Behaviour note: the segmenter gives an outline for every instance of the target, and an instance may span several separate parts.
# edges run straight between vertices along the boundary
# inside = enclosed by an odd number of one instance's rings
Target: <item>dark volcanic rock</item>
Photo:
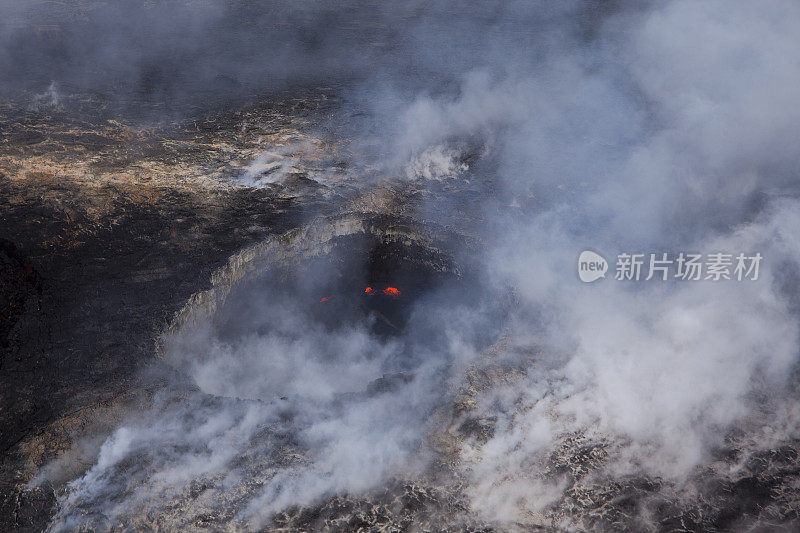
[[[208,285],[211,273],[239,248],[272,232],[282,232],[302,221],[302,206],[293,198],[277,198],[262,190],[207,191],[167,190],[149,191],[151,198],[142,198],[141,189],[106,186],[87,188],[72,184],[28,183],[21,185],[0,175],[0,196],[5,207],[0,210],[0,275],[2,372],[0,376],[0,444],[2,485],[0,489],[0,529],[7,530],[49,516],[43,509],[53,499],[17,490],[35,467],[16,446],[60,417],[112,399],[135,386],[136,372],[155,357],[157,336],[190,295]],[[39,460],[49,459],[65,444],[52,441]],[[90,213],[91,206],[101,206],[100,213]]]
[[[0,240],[0,349],[4,358],[0,363],[1,370],[6,356],[10,357],[20,349],[19,340],[20,335],[18,324],[21,318],[26,314],[40,311],[42,288],[41,279],[31,263],[17,249],[12,242],[5,240]]]

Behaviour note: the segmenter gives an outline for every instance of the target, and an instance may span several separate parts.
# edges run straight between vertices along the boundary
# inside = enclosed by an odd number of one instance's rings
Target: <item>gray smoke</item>
[[[112,46],[103,58],[110,70],[126,65],[121,79],[138,81],[142,63],[164,68],[166,48],[203,58],[158,87],[166,95],[189,93],[190,80],[229,75],[245,88],[268,79],[314,81],[351,73],[340,118],[367,111],[366,117],[347,123],[357,137],[354,152],[377,162],[385,175],[419,182],[468,179],[484,189],[482,226],[475,228],[491,244],[482,265],[495,286],[514,286],[520,302],[509,324],[509,358],[526,367],[524,377],[497,385],[480,397],[480,412],[498,419],[490,441],[464,443],[461,456],[474,510],[491,520],[524,522],[560,496],[563,486],[543,475],[546,460],[566,433],[614,443],[607,474],[651,474],[679,480],[709,460],[709,452],[733,426],[746,428],[756,408],[772,431],[762,445],[794,435],[789,379],[798,357],[797,288],[790,283],[800,264],[798,185],[800,116],[795,94],[800,82],[800,6],[790,1],[674,1],[603,9],[585,2],[429,3],[405,2],[349,9],[305,4],[306,10],[263,10],[254,26],[270,36],[263,45],[251,28],[226,34],[227,9],[212,3],[174,35],[155,23],[156,47],[131,59]],[[172,354],[202,392],[221,397],[191,396],[192,409],[167,403],[118,429],[104,444],[90,470],[71,485],[60,524],[70,526],[72,508],[92,508],[114,518],[169,491],[179,494],[197,476],[217,476],[215,492],[239,483],[233,462],[297,446],[297,459],[272,459],[239,518],[261,525],[276,511],[336,493],[365,491],[396,475],[411,475],[424,470],[430,415],[456,392],[463,367],[479,359],[480,348],[470,342],[468,332],[485,318],[474,310],[427,316],[449,331],[448,342],[429,347],[414,341],[413,378],[380,395],[362,396],[364,383],[404,369],[395,366],[406,347],[383,342],[357,326],[331,335],[306,320],[300,308],[261,306],[276,329],[227,341],[209,329],[176,348]],[[581,284],[573,269],[583,249],[600,250],[611,262],[621,252],[761,253],[765,258],[757,282],[624,282],[607,279],[592,285]],[[150,483],[123,490],[114,469],[143,453]],[[378,51],[327,21],[349,19],[359,28],[380,27]],[[316,41],[311,45],[265,21],[296,19],[302,11]],[[114,7],[79,23],[105,34],[95,22],[122,18]],[[66,79],[88,86],[107,79],[69,72]],[[68,48],[71,68],[87,59],[79,47]],[[146,9],[125,25],[152,27]],[[265,61],[264,53],[286,40],[287,51]],[[244,60],[228,64],[226,54],[242,52],[230,43],[244,47]],[[52,80],[34,72],[22,81],[41,78],[40,93]],[[34,63],[43,51],[37,47],[25,60]],[[479,154],[467,165],[467,152]]]
[[[730,426],[747,418],[756,390],[780,404],[797,360],[797,318],[790,303],[798,291],[784,282],[789,272],[796,272],[800,251],[791,230],[797,223],[796,183],[800,151],[792,142],[800,124],[790,88],[797,83],[800,10],[787,3],[695,3],[678,1],[607,19],[588,46],[569,39],[553,39],[535,64],[499,56],[492,69],[467,72],[457,97],[415,97],[401,114],[398,151],[416,153],[454,138],[476,135],[492,138],[496,170],[512,215],[495,219],[496,250],[486,267],[518,288],[524,310],[516,337],[521,354],[530,344],[546,342],[549,349],[518,384],[501,387],[485,396],[485,417],[502,413],[499,430],[489,442],[466,448],[464,456],[473,474],[475,502],[498,520],[524,519],[523,511],[538,512],[555,498],[562,487],[542,480],[543,463],[565,433],[579,432],[626,443],[612,467],[617,474],[635,472],[675,478],[702,463]],[[597,287],[580,285],[572,269],[580,250],[600,249],[613,259],[619,252],[760,252],[768,259],[759,281],[750,283],[632,284],[611,281]],[[770,424],[784,429],[793,427],[776,417]]]

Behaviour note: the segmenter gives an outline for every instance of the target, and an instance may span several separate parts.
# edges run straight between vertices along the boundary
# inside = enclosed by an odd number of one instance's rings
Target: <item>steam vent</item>
[[[486,532],[571,531],[693,532],[800,531],[800,105],[800,3],[785,0],[489,2],[201,0],[0,1],[0,532]]]

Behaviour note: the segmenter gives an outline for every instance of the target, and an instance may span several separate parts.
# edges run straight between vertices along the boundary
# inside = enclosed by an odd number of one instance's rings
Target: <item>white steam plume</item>
[[[565,434],[580,433],[615,444],[603,475],[643,474],[685,480],[734,425],[745,425],[758,393],[765,395],[776,411],[793,412],[788,380],[798,357],[797,289],[787,282],[800,266],[798,186],[800,114],[794,89],[800,85],[800,5],[787,1],[749,2],[744,0],[697,2],[674,0],[602,16],[586,15],[583,3],[513,3],[474,12],[445,1],[422,10],[415,2],[398,6],[397,48],[387,54],[376,73],[353,93],[359,107],[370,106],[370,135],[361,146],[378,149],[385,169],[420,183],[463,172],[449,146],[480,146],[480,160],[469,168],[469,180],[487,183],[486,226],[478,228],[492,245],[484,266],[494,280],[515,286],[520,302],[511,330],[509,358],[526,365],[525,377],[484,391],[478,412],[498,419],[489,442],[465,442],[461,454],[474,509],[497,521],[535,520],[564,493],[560,479],[545,478],[547,460]],[[88,506],[108,514],[114,467],[138,450],[149,455],[158,485],[135,489],[125,506],[156,497],[165,486],[179,491],[194,475],[214,473],[233,484],[232,458],[268,455],[287,443],[253,443],[257,435],[296,434],[298,454],[291,471],[276,462],[245,498],[250,503],[239,517],[260,525],[276,510],[339,492],[367,490],[399,472],[418,472],[425,463],[418,443],[425,437],[430,413],[452,395],[462,365],[474,360],[476,349],[463,343],[422,355],[413,378],[384,395],[342,399],[337,395],[361,392],[356,384],[393,372],[398,351],[357,329],[329,338],[300,318],[287,320],[283,335],[255,334],[228,345],[212,336],[181,352],[182,363],[202,391],[265,404],[223,400],[200,412],[200,430],[186,430],[182,407],[155,412],[145,424],[126,426],[108,440],[91,471],[73,484],[66,509]],[[585,248],[597,249],[611,259],[621,252],[761,253],[765,258],[758,281],[625,283],[609,279],[583,286],[574,272],[576,257]],[[429,74],[408,81],[409,62]],[[533,346],[544,346],[538,358],[528,359]],[[404,20],[405,14],[419,8],[423,15]],[[469,322],[452,333],[467,336]],[[226,424],[212,424],[223,413]]]

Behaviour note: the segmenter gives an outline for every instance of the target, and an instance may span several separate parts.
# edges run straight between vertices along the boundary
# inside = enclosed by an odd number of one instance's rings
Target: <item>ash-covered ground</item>
[[[27,531],[499,531],[576,530],[690,531],[795,530],[800,526],[800,408],[798,362],[800,116],[795,89],[800,83],[800,10],[794,2],[480,2],[339,2],[91,1],[0,3],[0,507],[0,529]],[[622,253],[760,254],[758,279],[616,280],[613,258]],[[612,262],[605,278],[583,284],[575,268],[583,250],[599,252]]]

